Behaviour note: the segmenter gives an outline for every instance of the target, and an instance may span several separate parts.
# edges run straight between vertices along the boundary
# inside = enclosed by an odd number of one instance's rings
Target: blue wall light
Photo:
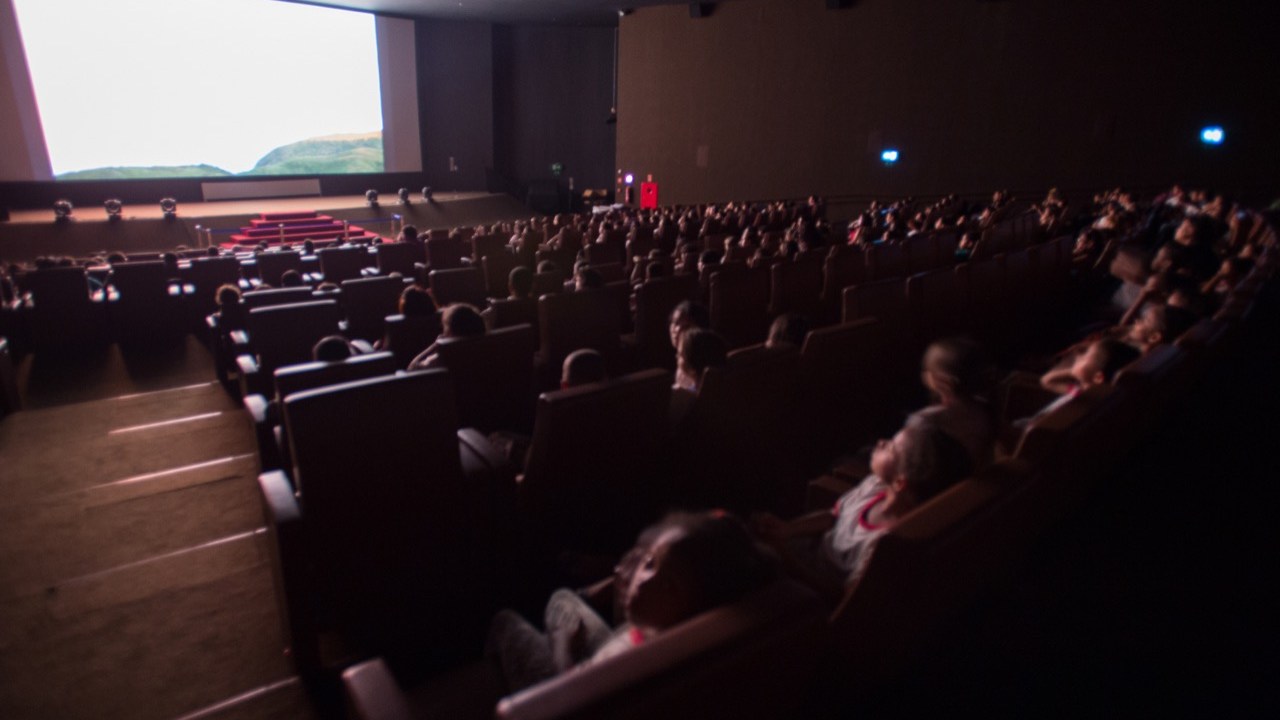
[[[1200,137],[1201,141],[1207,145],[1220,145],[1224,142],[1225,136],[1224,129],[1220,126],[1207,126],[1201,130]]]
[[[881,154],[881,160],[887,165],[894,165],[899,159],[899,151],[896,149],[886,149]]]

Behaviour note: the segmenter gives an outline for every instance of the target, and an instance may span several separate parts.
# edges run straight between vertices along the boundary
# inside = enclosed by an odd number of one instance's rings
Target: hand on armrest
[[[354,717],[358,720],[413,720],[413,715],[406,697],[384,661],[380,657],[351,667],[343,672],[343,683]]]

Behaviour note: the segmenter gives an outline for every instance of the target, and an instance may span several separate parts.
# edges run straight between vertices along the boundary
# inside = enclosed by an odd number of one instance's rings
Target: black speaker
[[[855,1],[856,0],[825,0],[826,8],[830,10],[845,9],[852,7]]]
[[[690,17],[695,19],[709,17],[714,11],[716,3],[712,2],[698,2],[689,4]]]

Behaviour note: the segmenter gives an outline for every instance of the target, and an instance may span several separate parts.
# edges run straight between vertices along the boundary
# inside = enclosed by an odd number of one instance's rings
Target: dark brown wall
[[[418,55],[419,115],[422,126],[423,171],[427,185],[443,190],[477,190],[485,187],[486,169],[493,167],[493,33],[491,24],[479,22],[418,21],[416,41]],[[449,157],[454,157],[457,172],[450,172]]]
[[[496,26],[494,36],[494,62],[496,154],[497,167],[503,174],[521,183],[552,178],[549,165],[558,161],[565,167],[560,186],[565,189],[571,176],[578,190],[589,187],[607,187],[612,181],[615,152],[615,126],[604,124],[612,104],[613,27]]]
[[[1270,36],[1277,13],[1273,3],[1112,2],[1105,0],[953,0],[861,0],[846,10],[827,10],[822,0],[740,0],[719,4],[711,18],[691,19],[685,6],[642,8],[621,20],[618,166],[639,174],[654,173],[664,203],[829,194],[922,194],[1020,188],[1165,185],[1176,180],[1273,193],[1280,150],[1280,120],[1267,107],[1277,102],[1277,44]],[[1198,128],[1212,121],[1227,127],[1228,144],[1209,150],[1198,143]],[[879,162],[880,150],[892,144],[903,153],[898,165],[889,169]]]

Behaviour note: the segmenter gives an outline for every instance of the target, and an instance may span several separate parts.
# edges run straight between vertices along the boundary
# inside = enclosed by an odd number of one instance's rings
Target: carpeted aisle
[[[257,468],[253,436],[242,412],[215,382],[207,353],[179,351],[184,360],[156,372],[136,373],[113,346],[92,373],[52,371],[26,374],[28,408],[0,421],[0,718],[306,718],[315,717],[283,653],[256,481]],[[58,404],[60,400],[165,385],[75,404]],[[82,371],[83,358],[66,366]]]

